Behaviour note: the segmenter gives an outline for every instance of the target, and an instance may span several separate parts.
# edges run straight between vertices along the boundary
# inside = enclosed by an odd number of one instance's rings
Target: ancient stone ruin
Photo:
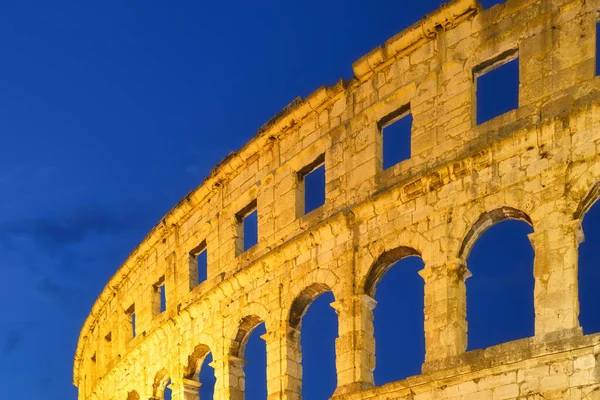
[[[264,126],[250,142],[216,166],[204,183],[178,203],[140,244],[107,284],[82,328],[74,362],[74,380],[81,400],[161,399],[168,381],[175,400],[198,399],[198,369],[210,351],[217,380],[214,399],[244,399],[244,346],[249,335],[260,322],[266,325],[268,399],[301,399],[302,375],[299,327],[304,311],[319,294],[332,291],[339,329],[336,345],[337,387],[334,396],[340,399],[600,399],[600,334],[584,335],[579,323],[578,248],[583,239],[581,220],[600,195],[600,110],[600,79],[596,75],[596,30],[599,0],[515,0],[484,10],[476,0],[454,0],[353,63],[354,79],[319,89],[305,99],[297,99]],[[465,258],[484,230],[508,218],[524,221],[533,227],[535,336],[467,353],[466,280],[470,274]],[[373,375],[377,356],[373,324],[373,290],[390,265],[404,257],[421,256],[425,266],[420,274],[425,283],[425,359],[421,375],[375,387]],[[514,60],[519,66],[518,107],[481,123],[477,116],[478,78]],[[408,158],[385,168],[383,129],[410,114],[413,119]],[[304,179],[313,169],[325,167],[326,192],[323,206],[306,213]],[[244,237],[244,219],[256,210],[258,221],[258,242],[250,248]],[[206,280],[198,284],[198,254],[207,252]]]

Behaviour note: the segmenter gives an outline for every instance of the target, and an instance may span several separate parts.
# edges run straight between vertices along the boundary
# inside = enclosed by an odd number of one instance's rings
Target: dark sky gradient
[[[306,96],[319,87],[352,76],[351,63],[440,5],[442,0],[401,1],[395,0],[310,0],[304,1],[150,2],[137,0],[117,2],[3,0],[0,5],[0,221],[0,269],[4,281],[0,295],[3,313],[0,323],[0,398],[76,400],[76,390],[72,385],[72,362],[79,331],[90,309],[106,282],[152,227],[188,192],[198,186],[214,165],[254,136],[258,128],[298,95]],[[423,356],[422,317],[422,282],[416,273],[420,259],[409,259],[395,265],[377,288],[376,329],[379,355],[375,379],[380,383],[417,373]],[[519,224],[505,223],[489,231],[474,250],[468,266],[479,274],[471,278],[473,293],[530,290],[529,282],[516,282],[512,277],[531,277],[531,256],[525,231]],[[301,337],[305,351],[305,399],[318,400],[330,395],[335,385],[333,350],[337,322],[326,293],[309,308]],[[502,317],[491,322],[500,331],[497,338],[519,336],[531,320],[513,324]],[[587,246],[600,245],[600,214],[593,210],[586,220]],[[261,373],[260,341],[256,332],[248,346],[250,376]],[[600,279],[598,269],[587,268],[583,299],[597,305],[600,299],[593,291],[591,279]],[[600,330],[600,320],[582,303],[582,315],[590,329]],[[519,249],[508,255],[498,243],[510,239]],[[582,265],[592,266],[594,252],[582,249]],[[522,304],[511,301],[506,310],[530,304],[527,291]],[[478,332],[470,319],[481,344],[486,345],[484,327]],[[264,395],[248,395],[248,400],[264,399]],[[478,304],[470,304],[473,319]]]

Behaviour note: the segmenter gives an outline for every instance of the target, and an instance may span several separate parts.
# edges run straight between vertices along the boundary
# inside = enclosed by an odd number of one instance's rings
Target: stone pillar
[[[425,282],[424,290],[425,318],[424,322],[426,355],[423,368],[424,372],[435,368],[434,363],[464,353],[467,345],[466,294],[465,280],[471,275],[463,261],[457,259],[449,261],[442,265],[434,266],[427,265],[419,273]]]
[[[302,382],[301,350],[300,341],[300,333],[297,329],[290,327],[282,326],[279,330],[267,333],[260,337],[265,340],[267,351],[267,391],[269,400],[299,400],[303,397],[301,396]]]
[[[244,400],[244,387],[245,383],[244,366],[246,365],[246,361],[237,357],[227,355],[219,358],[216,358],[213,352],[214,361],[209,364],[214,370],[216,381],[214,392],[214,400]]]
[[[194,380],[187,379],[183,378],[179,382],[175,382],[171,384],[172,390],[172,396],[173,400],[200,400],[199,391],[201,383]]]
[[[549,334],[577,335],[582,334],[578,319],[579,311],[578,288],[578,248],[583,239],[583,235],[580,220],[560,223],[550,223],[554,220],[549,220],[550,224],[529,235],[535,253],[534,264],[535,287],[534,294],[535,316],[535,337],[542,338]]]
[[[338,315],[338,321],[339,327],[336,342],[337,387],[334,396],[350,393],[369,388],[374,386],[373,372],[375,365],[375,348],[373,318],[373,310],[377,302],[368,295],[361,294],[345,299],[341,299],[331,304]]]

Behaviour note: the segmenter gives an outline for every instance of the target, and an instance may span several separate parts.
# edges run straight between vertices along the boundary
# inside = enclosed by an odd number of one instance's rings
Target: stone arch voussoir
[[[184,373],[183,371],[184,378],[192,380],[198,381],[201,369],[204,361],[207,355],[211,353],[211,349],[208,345],[201,343],[202,344],[197,344],[194,348],[192,352],[187,356],[187,360],[184,364]]]
[[[411,230],[401,230],[401,231],[388,235],[361,248],[357,254],[357,260],[359,272],[357,277],[359,294],[369,294],[377,282],[394,263],[408,256],[418,256],[426,260],[433,252],[430,241],[422,234]]]
[[[525,222],[534,228],[534,223],[529,215],[520,209],[509,206],[502,206],[486,211],[474,213],[467,212],[468,218],[472,220],[469,228],[462,237],[460,248],[457,255],[457,259],[465,263],[472,248],[479,238],[490,228],[500,222],[507,220],[519,220]]]
[[[328,291],[332,292],[335,299],[339,299],[341,295],[341,282],[339,277],[332,271],[328,269],[317,268],[305,275],[301,278],[291,283],[288,294],[283,300],[282,308],[283,310],[282,316],[286,319],[286,323],[290,323],[292,316],[292,312],[297,312],[304,306],[300,316],[300,319],[308,307],[317,296]]]
[[[569,181],[569,186],[570,188],[567,194],[567,209],[574,219],[583,219],[585,214],[600,198],[600,162],[597,162],[592,165],[581,175]]]
[[[228,330],[225,340],[229,355],[236,357],[243,358],[246,343],[253,330],[262,323],[265,323],[265,327],[268,333],[272,329],[271,327],[273,318],[271,313],[260,303],[253,302],[248,304],[232,316],[232,325]]]
[[[162,399],[164,391],[169,380],[171,376],[167,368],[162,368],[155,374],[152,386],[152,394],[154,398],[158,399]]]

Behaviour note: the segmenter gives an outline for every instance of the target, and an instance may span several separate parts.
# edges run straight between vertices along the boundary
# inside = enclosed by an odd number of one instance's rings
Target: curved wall
[[[197,371],[208,351],[212,353],[216,378],[215,399],[243,399],[243,350],[248,334],[262,321],[266,326],[269,400],[301,398],[301,354],[298,331],[302,313],[318,294],[332,290],[340,329],[336,343],[338,386],[335,395],[346,399],[563,398],[599,399],[600,369],[600,335],[582,335],[578,320],[577,249],[582,238],[580,219],[598,197],[600,138],[600,79],[595,76],[595,33],[598,4],[594,1],[542,0],[511,1],[484,11],[475,0],[455,0],[354,63],[355,78],[316,91],[304,100],[297,100],[266,124],[252,141],[218,165],[200,187],[188,195],[155,227],[108,283],[82,328],[74,364],[74,381],[81,399],[159,399],[169,378],[175,399],[197,399]],[[471,247],[488,227],[505,219],[523,219],[533,226],[532,242],[535,252],[535,337],[466,353],[467,337],[465,280],[470,275],[465,261]],[[390,264],[408,255],[420,255],[424,262],[426,358],[422,375],[374,388],[375,348],[372,319],[374,286]],[[479,72],[518,55],[520,70],[519,108],[482,124],[476,124],[476,83]],[[413,116],[410,158],[384,171],[381,124],[408,108]],[[326,172],[326,205],[303,215],[302,171],[323,159]],[[258,214],[258,244],[244,253],[239,219],[255,204]],[[204,247],[208,256],[207,280],[197,286],[194,255]],[[167,309],[161,313],[158,287],[164,284]],[[135,338],[129,320],[135,312]]]

